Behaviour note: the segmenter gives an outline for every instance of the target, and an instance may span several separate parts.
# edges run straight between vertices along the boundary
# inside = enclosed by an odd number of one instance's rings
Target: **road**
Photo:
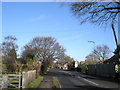
[[[58,69],[53,69],[49,72],[49,76],[50,75],[58,77],[59,81],[61,85],[61,88],[80,88],[82,90],[120,90],[120,84],[119,82],[112,79],[113,80],[109,79],[103,78],[93,76],[87,75],[73,71],[65,71]]]

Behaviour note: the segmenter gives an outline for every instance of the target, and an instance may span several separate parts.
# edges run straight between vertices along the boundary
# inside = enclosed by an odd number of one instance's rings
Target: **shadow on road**
[[[74,76],[75,78],[77,74],[73,75],[72,76],[67,73],[64,73],[64,71],[56,69],[52,69],[54,70],[50,70],[47,74],[42,75],[45,76],[52,76],[53,77],[54,76],[60,78],[61,84],[63,85],[62,89],[64,90],[65,89],[66,90],[67,89],[71,90],[70,89],[74,90],[71,88],[74,88],[76,90],[118,90],[120,89],[116,87],[115,89],[114,87],[112,88],[113,87],[109,88],[99,87],[93,86],[88,84],[88,85],[86,83],[87,82],[81,81],[79,82],[83,82],[85,84],[86,84],[86,85],[83,85],[72,84],[71,81],[70,82],[68,78],[71,77],[72,81],[73,79],[76,80],[77,79],[79,81],[76,77],[75,79]],[[108,78],[100,77],[90,75],[80,74],[80,76],[87,79],[92,79],[105,81],[116,82],[118,81],[113,79]],[[66,87],[71,87],[69,88],[64,88]]]
[[[106,77],[94,75],[84,74],[87,76],[81,76],[84,78],[88,79],[92,79],[99,80],[112,82],[120,84],[120,79],[115,79],[110,77]]]
[[[83,85],[79,86],[75,86],[82,89],[83,90],[119,90],[119,88],[104,88],[92,86]]]
[[[69,75],[68,74],[59,72],[60,73],[57,72],[51,71],[46,74],[40,74],[43,76],[52,76],[63,77],[63,76],[66,77],[71,76]]]

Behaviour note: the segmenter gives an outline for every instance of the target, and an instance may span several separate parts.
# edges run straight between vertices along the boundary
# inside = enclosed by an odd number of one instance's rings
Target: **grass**
[[[40,76],[28,85],[24,88],[37,88],[41,82],[44,78],[43,76]]]
[[[53,77],[52,80],[52,84],[53,88],[60,88],[60,84],[58,78],[57,77]]]
[[[1,73],[4,74],[17,74],[14,72],[7,72],[5,73]]]
[[[15,88],[15,86],[9,85],[8,88]]]

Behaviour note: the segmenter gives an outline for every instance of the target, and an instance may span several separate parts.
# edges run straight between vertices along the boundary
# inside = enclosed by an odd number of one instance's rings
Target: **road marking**
[[[84,80],[97,86],[100,85],[92,81],[86,79],[79,76],[78,77],[78,78],[82,78]]]
[[[86,79],[79,76],[78,77],[78,78],[82,78],[83,80],[93,84],[97,86],[100,85],[92,81]],[[73,75],[71,73],[67,71],[68,72],[64,71],[62,72],[67,73],[70,75]]]
[[[96,83],[89,80],[83,78],[84,80],[91,83],[95,85],[100,85]]]
[[[66,73],[70,75],[71,75],[71,73],[67,71],[63,71],[61,72]]]
[[[60,87],[61,89],[62,87],[60,83],[59,81],[58,83]]]
[[[93,84],[97,86],[100,85],[96,83],[92,81],[91,81],[79,76],[76,77],[78,78],[82,78],[83,80]],[[68,74],[71,75],[73,75],[71,73],[67,71],[63,71],[63,72]]]

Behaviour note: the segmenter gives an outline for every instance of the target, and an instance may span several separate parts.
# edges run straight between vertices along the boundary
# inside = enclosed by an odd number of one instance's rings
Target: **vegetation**
[[[78,71],[79,69],[82,73],[86,73],[88,69],[87,66],[88,65],[83,64],[79,64],[78,67]]]
[[[44,78],[45,77],[39,76],[38,78],[33,81],[27,86],[24,88],[37,88],[41,82]]]
[[[88,64],[95,64],[99,62],[99,61],[102,62],[109,58],[111,56],[111,52],[109,47],[106,45],[100,45],[102,46],[98,45],[100,46],[96,46],[94,50],[92,51],[93,52],[86,56],[86,58],[85,63]]]
[[[115,50],[114,53],[115,54],[119,55],[120,58],[120,43]]]
[[[60,88],[60,84],[58,78],[57,77],[53,77],[52,80],[52,84],[53,88]]]
[[[41,71],[41,73],[46,73],[52,66],[53,65],[53,61],[58,60],[65,60],[63,59],[65,55],[65,53],[64,55],[65,50],[56,40],[55,38],[51,37],[36,37],[32,39],[33,40],[28,43],[28,45],[27,43],[24,47],[20,58],[17,58],[17,53],[18,45],[16,43],[17,38],[12,36],[9,36],[5,37],[3,42],[2,45],[2,57],[3,63],[2,61],[3,65],[3,73],[12,72],[19,72],[31,70],[36,70],[37,72],[38,77]]]
[[[98,61],[97,57],[93,54],[95,53],[91,54],[90,54],[86,56],[85,63],[88,64],[96,64]]]
[[[14,72],[8,72],[6,73],[1,73],[4,74],[17,74]]]
[[[120,4],[119,0],[114,0],[117,2],[76,2],[71,4],[71,10],[73,14],[79,18],[80,18],[80,22],[82,23],[89,22],[93,23],[97,24],[95,23],[102,24],[108,24],[115,23],[117,19],[117,17],[120,12]]]
[[[105,59],[110,57],[111,52],[108,46],[107,45],[103,45],[101,46],[96,46],[95,50],[93,51],[98,60],[105,60]]]
[[[41,64],[41,71],[42,73],[46,73],[49,67],[50,69],[51,65],[52,67],[53,61],[57,60],[61,60],[65,57],[64,56],[65,49],[60,45],[59,44],[56,40],[55,38],[49,37],[36,37],[31,40],[33,41],[31,41],[27,44],[24,46],[24,49],[22,53],[22,57],[24,61],[24,63],[29,63],[27,62],[32,61],[33,63],[34,59],[35,58],[39,59],[38,60]]]
[[[63,58],[63,59],[57,61],[54,66],[57,67],[63,67],[66,63],[69,67],[70,68],[74,66],[73,64],[75,63],[73,63],[74,61],[74,59],[69,56],[65,55]]]
[[[115,30],[114,26],[114,24],[115,26],[118,21],[118,17],[120,16],[118,16],[120,13],[120,4],[119,0],[111,0],[114,2],[84,2],[86,1],[82,2],[75,2],[71,4],[70,3],[72,13],[74,13],[72,14],[78,17],[76,18],[79,18],[81,24],[84,23],[89,22],[100,25],[105,25],[106,28],[106,25],[111,25],[111,27],[113,31],[116,44],[118,44],[117,41]],[[117,47],[115,51],[114,50],[114,54],[118,54],[120,57],[120,52],[119,45],[117,45]],[[99,1],[103,1],[105,0],[101,0]],[[85,0],[87,1],[89,0]],[[104,58],[103,59],[104,61]]]
[[[3,68],[3,71],[15,72],[16,68],[14,65],[15,64],[17,64],[17,52],[16,52],[18,48],[18,45],[15,43],[17,39],[15,37],[11,36],[6,36],[8,37],[5,37],[3,42],[2,45],[2,56],[3,54],[2,59],[4,65],[5,63],[5,68]]]

